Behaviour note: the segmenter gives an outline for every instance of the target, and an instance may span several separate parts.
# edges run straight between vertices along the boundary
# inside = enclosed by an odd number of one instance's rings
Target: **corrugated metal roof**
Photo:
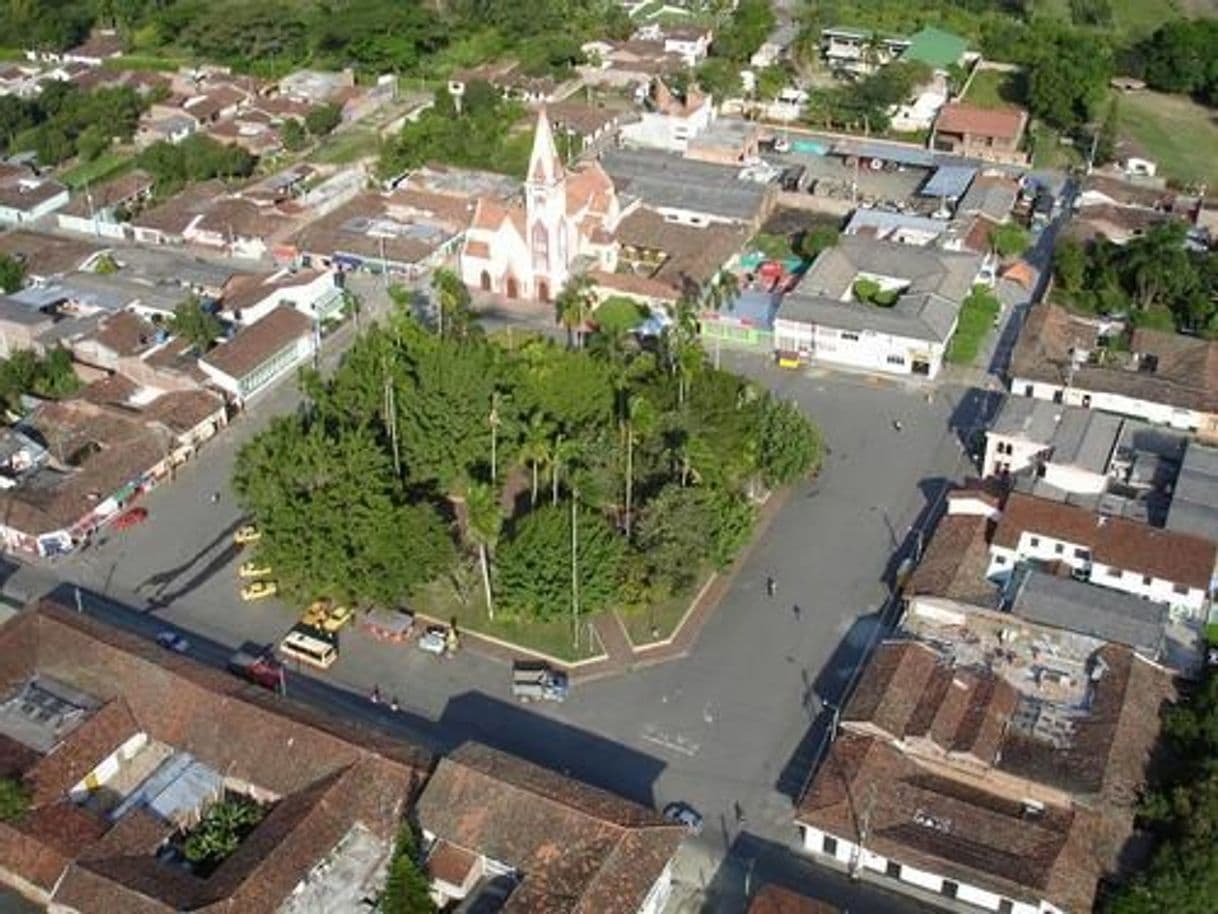
[[[964,195],[976,174],[977,170],[973,167],[948,165],[939,167],[918,193],[922,196],[933,197],[946,197],[957,199]]]

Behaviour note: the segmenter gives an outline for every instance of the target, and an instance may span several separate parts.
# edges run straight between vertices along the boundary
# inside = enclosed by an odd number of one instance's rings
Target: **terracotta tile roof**
[[[938,523],[921,560],[903,589],[907,596],[933,596],[986,606],[993,606],[998,589],[986,580],[985,575],[989,565],[988,538],[994,523],[979,515],[949,514]],[[990,498],[984,493],[978,493],[981,498]]]
[[[503,914],[634,914],[680,844],[681,831],[649,809],[484,746],[467,743],[441,761],[415,807],[422,828],[455,845],[512,866],[523,874],[523,881],[507,900]]]
[[[295,341],[308,336],[313,332],[311,320],[305,315],[291,307],[280,305],[254,324],[241,329],[233,338],[216,347],[200,360],[239,381],[255,370],[277,353]]]
[[[663,252],[665,258],[655,271],[654,277],[681,292],[690,283],[701,286],[717,275],[723,267],[745,244],[748,234],[739,226],[714,225],[699,228],[666,222],[656,211],[640,207],[624,218],[617,228],[616,237],[623,246]]]
[[[614,123],[622,116],[622,112],[614,109],[589,105],[572,101],[563,101],[549,106],[548,113],[554,124],[585,136],[590,136]]]
[[[95,712],[23,776],[31,791],[31,802],[36,805],[43,805],[60,798],[103,760],[141,730],[126,703],[120,698],[109,702]]]
[[[985,108],[962,102],[951,102],[941,109],[936,124],[936,131],[988,137],[1014,142],[1020,136],[1027,121],[1027,113],[1021,109],[1009,108]]]
[[[840,910],[825,902],[806,897],[775,885],[771,884],[763,887],[754,897],[747,910],[747,914],[840,914]]]
[[[509,208],[490,198],[482,197],[477,200],[471,225],[472,228],[491,230],[497,230],[504,220],[509,217],[508,209]]]
[[[425,754],[375,731],[327,718],[185,658],[169,654],[150,643],[46,601],[0,627],[0,680],[11,686],[38,674],[52,676],[69,686],[110,700],[30,770],[47,802],[22,819],[0,825],[0,853],[8,867],[48,889],[57,884],[55,902],[84,912],[206,910],[272,914],[308,873],[357,822],[388,846],[430,760]],[[210,877],[203,879],[159,861],[153,854],[165,827],[151,817],[132,812],[103,835],[86,809],[50,796],[52,783],[70,786],[80,769],[100,762],[123,732],[120,722],[190,755],[214,769],[279,798],[271,813]]]
[[[154,230],[171,236],[180,235],[201,215],[207,211],[227,190],[219,180],[214,180],[192,185],[158,205],[144,211],[132,220],[133,227]]]
[[[866,844],[873,853],[1032,905],[1043,899],[1067,911],[1090,911],[1106,862],[1095,855],[1090,842],[1102,825],[1095,814],[1082,808],[1046,804],[1036,819],[1026,817],[1023,802],[939,774],[878,739],[846,732],[837,738],[797,808],[797,821],[858,843],[861,801],[870,809]]]
[[[649,277],[630,273],[613,273],[594,269],[588,273],[594,284],[608,290],[638,295],[663,301],[675,301],[680,297],[678,291],[668,284]]]
[[[1051,537],[1089,549],[1094,562],[1183,585],[1208,590],[1218,556],[1218,545],[1200,537],[1161,529],[1123,518],[1097,515],[1084,508],[1015,492],[1010,495],[993,537],[993,545],[1014,550],[1023,533]]]
[[[457,887],[462,886],[479,861],[477,855],[454,845],[440,838],[435,843],[427,857],[426,864],[427,873],[434,880],[440,880]]]
[[[78,394],[79,398],[97,405],[112,405],[127,408],[130,400],[139,390],[139,386],[133,381],[121,373],[114,373],[89,384]]]
[[[77,271],[91,257],[104,250],[104,246],[79,239],[22,230],[0,234],[0,251],[13,257],[24,265],[29,275],[44,278]]]
[[[259,304],[279,291],[299,288],[307,285],[322,274],[322,270],[302,270],[295,272],[240,275],[232,278],[225,286],[221,302],[222,310],[229,313],[241,311]]]
[[[133,355],[151,347],[155,343],[156,329],[152,324],[133,312],[127,311],[120,311],[104,318],[98,332],[92,336],[97,342],[121,357]]]
[[[184,434],[193,430],[206,420],[223,411],[225,407],[224,402],[217,394],[207,390],[198,389],[166,392],[155,399],[144,408],[143,415],[147,420],[164,424],[174,434]]]

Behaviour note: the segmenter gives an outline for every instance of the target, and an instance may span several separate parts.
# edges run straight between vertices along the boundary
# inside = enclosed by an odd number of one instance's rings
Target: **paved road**
[[[894,551],[906,548],[912,528],[941,497],[945,481],[963,471],[959,427],[979,425],[982,399],[962,389],[940,390],[929,403],[925,390],[851,376],[780,373],[760,357],[723,353],[724,364],[748,372],[819,419],[832,449],[820,478],[796,491],[747,560],[688,659],[581,687],[564,706],[523,709],[509,701],[504,667],[467,651],[451,661],[437,661],[416,650],[373,643],[357,632],[345,633],[341,660],[321,679],[302,674],[289,678],[289,693],[349,716],[370,716],[433,749],[444,750],[466,739],[479,739],[652,805],[684,799],[703,811],[708,826],[679,859],[679,879],[700,890],[711,877],[710,898],[731,898],[739,886],[741,842],[760,842],[759,872],[791,866],[785,848],[792,838],[791,808],[821,747],[827,700],[834,703],[881,631],[877,615],[885,604]],[[238,599],[231,531],[242,521],[227,484],[236,450],[274,415],[294,409],[300,399],[290,383],[273,390],[194,463],[184,467],[175,483],[147,495],[150,522],[47,569],[22,568],[5,587],[24,596],[66,580],[86,587],[82,608],[150,635],[167,624],[185,629],[204,662],[220,663],[237,645],[272,643],[292,624],[296,613],[272,600],[246,605]],[[403,710],[395,716],[363,698],[374,684],[399,698]],[[912,909],[896,901],[887,907],[873,900],[855,910],[902,912]],[[776,598],[766,598],[763,581],[771,574],[779,584]],[[216,506],[207,497],[213,490],[225,493]],[[90,597],[89,591],[107,595],[114,603]],[[737,865],[720,866],[729,852]]]

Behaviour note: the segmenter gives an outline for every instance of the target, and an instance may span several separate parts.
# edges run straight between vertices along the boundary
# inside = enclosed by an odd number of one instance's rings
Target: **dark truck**
[[[523,703],[536,700],[564,701],[569,691],[568,677],[565,672],[555,670],[544,662],[520,661],[513,664],[512,695]]]
[[[270,653],[259,656],[243,651],[238,651],[229,660],[227,666],[230,672],[248,681],[274,691],[282,691],[284,672],[282,665]]]

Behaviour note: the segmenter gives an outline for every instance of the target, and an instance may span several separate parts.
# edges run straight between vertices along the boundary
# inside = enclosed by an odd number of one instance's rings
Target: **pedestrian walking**
[[[799,621],[801,614],[801,607],[797,604],[793,604],[792,609],[793,614],[796,621]]]
[[[370,701],[374,704],[379,704],[381,700],[381,693],[379,688],[379,684],[375,684],[370,694]]]
[[[776,580],[771,576],[767,576],[766,585],[767,596],[770,598],[774,597],[776,593]]]
[[[399,703],[396,695],[392,697],[390,705],[391,711],[395,712],[395,713],[399,711]]]

